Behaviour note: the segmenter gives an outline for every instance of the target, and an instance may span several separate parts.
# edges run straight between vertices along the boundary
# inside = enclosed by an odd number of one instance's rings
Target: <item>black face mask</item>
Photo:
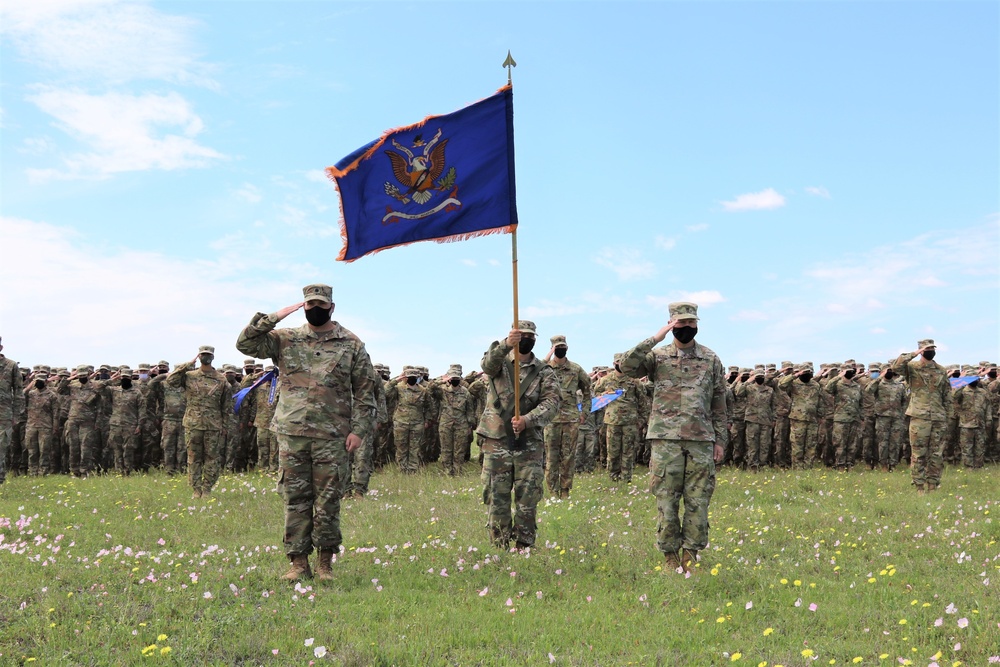
[[[620,364],[617,362],[614,363],[614,368],[617,372],[621,373],[621,371]]]
[[[950,375],[951,378],[956,378],[960,377],[961,374],[960,371],[953,371]]]
[[[755,376],[754,380],[756,384],[761,385],[765,382],[765,378],[761,376]]]
[[[461,378],[451,378],[449,381],[451,385],[451,386],[455,387],[459,386],[461,382]]]
[[[735,373],[730,373],[728,377],[727,378],[727,382],[731,384],[736,380],[737,374]]]
[[[305,310],[305,315],[309,324],[318,327],[325,325],[331,320],[332,308],[328,308],[317,306],[312,308]]]
[[[568,348],[564,347],[557,347],[554,352],[555,357],[560,359],[565,358],[568,350]]]
[[[407,377],[407,384],[411,386],[413,386],[417,384],[418,377],[414,377],[410,376],[412,377]]]
[[[383,380],[388,381],[390,378],[390,374],[388,373],[383,373],[381,376]]]
[[[101,380],[106,380],[110,379],[110,373],[104,372],[103,371],[100,375]]]
[[[895,373],[891,370],[887,370],[883,375],[883,377],[887,380],[891,380],[895,375]]]
[[[741,379],[742,382],[745,382],[749,380],[749,374],[743,374],[740,379]]]
[[[689,327],[674,328],[672,331],[676,340],[682,344],[687,344],[693,340],[698,332],[698,327]]]
[[[974,388],[978,387],[979,383],[979,381],[978,379],[969,383],[968,386]]]
[[[922,355],[925,359],[929,361],[934,359],[936,352],[936,350],[925,350],[922,354]]]
[[[213,360],[214,360],[214,356],[209,354],[203,354],[199,356],[199,362],[203,365],[210,366]]]
[[[849,379],[853,378],[855,374],[855,370],[849,370],[845,372],[845,376],[848,380]]]
[[[85,384],[88,382],[89,378],[87,377],[79,377],[78,379],[80,383],[81,384]]]
[[[130,389],[132,386],[132,380],[128,378],[123,378],[121,381],[121,385],[123,389]]]
[[[991,379],[996,379],[997,377],[997,371],[989,371],[986,376],[990,378]]]
[[[41,390],[45,388],[46,384],[45,380],[37,380],[33,383],[37,389]]]
[[[536,342],[534,338],[522,338],[518,344],[518,349],[519,353],[524,354],[530,354]]]
[[[801,375],[800,374],[799,379],[804,383],[809,383],[811,380],[813,376],[811,373],[805,373]]]

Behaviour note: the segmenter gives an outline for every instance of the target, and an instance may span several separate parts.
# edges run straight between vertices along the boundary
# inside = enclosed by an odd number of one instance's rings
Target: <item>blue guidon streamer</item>
[[[609,394],[605,394],[592,398],[590,413],[595,412],[621,397],[625,391],[619,389],[614,392]],[[578,403],[578,411],[582,411],[582,405]]]
[[[234,413],[238,413],[242,403],[248,394],[259,386],[268,381],[272,381],[272,385],[270,389],[268,403],[273,404],[274,399],[277,386],[277,371],[269,371],[250,386],[237,392],[235,396],[234,407]]]

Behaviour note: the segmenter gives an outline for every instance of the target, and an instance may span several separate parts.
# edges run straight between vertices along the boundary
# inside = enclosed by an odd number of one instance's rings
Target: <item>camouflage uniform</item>
[[[591,401],[591,385],[589,375],[577,364],[565,357],[561,359],[555,358],[548,362],[555,375],[560,391],[560,406],[558,412],[544,430],[544,439],[546,451],[546,481],[550,493],[562,497],[568,497],[571,490],[575,468],[575,459],[577,436],[582,414],[577,402],[576,395],[578,390],[582,392],[582,405],[589,405]],[[560,335],[551,338],[552,346],[557,347],[566,346],[566,338]]]
[[[611,480],[631,483],[635,460],[640,395],[646,391],[639,382],[617,370],[613,370],[597,382],[593,393],[598,396],[622,390],[622,395],[605,407],[604,421],[607,426],[608,450],[608,469]],[[616,363],[620,361],[620,355],[616,355]]]
[[[987,432],[985,448],[985,460],[1000,460],[1000,423],[1000,380],[997,376],[997,366],[988,362],[983,362],[983,366],[987,374],[986,386],[991,405],[992,422],[987,428]]]
[[[386,406],[386,420],[377,426],[376,439],[375,466],[380,467],[390,463],[395,460],[395,448],[393,418],[397,405],[397,400],[389,396],[388,392],[390,372],[388,366],[383,366],[381,374],[376,380],[381,386]]]
[[[58,422],[59,396],[47,386],[39,388],[33,384],[24,390],[24,399],[26,407],[26,418],[24,446],[28,454],[28,471],[30,475],[48,474],[51,469],[51,446],[53,429]],[[35,374],[35,381],[46,381],[46,373]]]
[[[141,466],[141,461],[137,459],[137,443],[141,429],[140,422],[146,410],[146,401],[140,388],[131,384],[128,389],[120,385],[105,385],[102,390],[102,398],[109,407],[109,424],[110,428],[109,443],[113,456],[113,465],[115,470],[126,475]],[[131,371],[127,368],[120,371],[124,377],[131,379]]]
[[[834,398],[834,405],[832,414],[833,428],[833,444],[835,451],[835,464],[838,468],[845,469],[853,465],[856,458],[856,443],[855,432],[861,419],[861,386],[856,382],[838,376],[831,379],[824,390]]]
[[[586,410],[584,421],[579,425],[576,458],[576,473],[589,473],[594,471],[597,441],[597,433],[595,413]],[[582,391],[577,391],[577,399],[582,403]]]
[[[744,466],[746,454],[746,425],[745,421],[746,403],[746,393],[740,391],[742,386],[750,381],[751,370],[747,368],[741,368],[737,380],[732,384],[733,400],[729,429],[729,453],[732,463],[737,466]]]
[[[869,364],[869,374],[860,374],[857,378],[862,389],[861,406],[862,419],[861,432],[862,447],[861,454],[866,462],[872,469],[878,465],[878,454],[875,443],[875,427],[874,396],[866,390],[881,376],[881,364],[874,362]]]
[[[790,428],[789,435],[791,450],[791,465],[796,468],[809,467],[815,465],[817,450],[817,420],[821,410],[820,395],[823,391],[817,381],[804,382],[794,374],[779,379],[778,388],[790,396],[791,402],[789,413]],[[800,365],[797,370],[802,371],[808,370],[806,365]]]
[[[318,548],[322,558],[328,558],[340,548],[343,539],[340,524],[341,497],[348,473],[347,437],[352,434],[363,440],[372,430],[376,408],[374,397],[374,370],[364,344],[357,336],[335,321],[328,331],[314,331],[308,323],[298,328],[275,329],[280,319],[274,314],[257,313],[239,336],[236,346],[242,353],[261,359],[271,358],[279,369],[280,394],[271,424],[278,440],[281,471],[279,477],[285,499],[284,549],[294,563]],[[324,285],[310,285],[303,290],[305,299],[331,302],[332,288]]]
[[[560,392],[554,373],[550,367],[533,355],[528,361],[515,360],[515,352],[505,340],[492,342],[482,360],[482,366],[487,378],[488,392],[483,413],[476,430],[484,456],[483,474],[487,485],[484,496],[488,506],[488,527],[493,544],[506,549],[512,536],[520,548],[534,545],[537,530],[536,507],[543,494],[544,426],[552,419],[559,408]],[[527,426],[518,438],[508,437],[509,420],[514,413],[513,376],[515,362],[517,363],[520,382],[519,408]],[[535,334],[535,327],[531,321],[521,320],[517,325],[521,332]]]
[[[232,393],[230,385],[223,375],[210,366],[201,365],[196,371],[194,361],[189,361],[178,365],[167,377],[166,384],[185,389],[185,410],[183,421],[185,442],[188,454],[188,480],[196,496],[208,495],[219,477],[221,464],[220,457],[220,438],[225,437],[225,433],[221,432],[228,419],[227,409],[230,404]],[[200,353],[214,355],[214,347],[202,346]]]
[[[951,386],[943,368],[933,360],[915,359],[912,353],[904,353],[893,362],[892,369],[909,386],[910,400],[906,413],[910,417],[909,438],[911,453],[911,478],[918,491],[933,490],[940,485],[943,463],[944,432],[952,411]],[[928,339],[918,342],[918,348],[934,347],[933,340]]]
[[[774,389],[775,421],[773,434],[774,452],[773,464],[786,469],[791,466],[791,455],[789,435],[790,431],[789,415],[791,407],[791,397],[785,392],[778,389],[778,385],[782,376],[770,377],[766,383]],[[782,374],[793,368],[792,363],[788,361],[781,361]]]
[[[94,466],[93,455],[97,438],[96,424],[97,414],[100,404],[100,394],[104,383],[88,378],[89,370],[85,365],[77,369],[78,377],[71,381],[67,378],[60,382],[57,388],[57,393],[69,395],[69,409],[64,436],[69,452],[69,471],[78,476],[86,475]]]
[[[459,476],[464,458],[466,447],[471,440],[471,433],[475,425],[474,399],[468,390],[460,384],[453,386],[449,383],[432,383],[430,391],[441,407],[439,425],[442,470],[446,475]],[[461,366],[452,365],[447,374],[448,377],[461,379]]]
[[[352,496],[360,498],[367,494],[374,465],[374,442],[377,429],[380,425],[388,421],[384,388],[380,377],[375,373],[372,378],[373,397],[376,405],[373,427],[363,439],[361,446],[349,454],[349,461],[351,469],[349,484],[349,488],[345,490],[344,497]]]
[[[715,486],[715,464],[712,450],[716,444],[725,450],[728,443],[724,367],[715,352],[695,341],[689,348],[680,348],[673,342],[664,347],[653,349],[657,342],[652,336],[622,355],[620,366],[623,373],[635,378],[648,376],[653,383],[653,402],[647,433],[651,441],[650,490],[656,497],[658,514],[657,548],[672,560],[682,548],[688,554],[695,554],[707,546],[709,531],[708,508]],[[697,318],[697,305],[681,301],[669,305],[671,319]],[[679,517],[681,496],[684,500],[683,524]]]
[[[153,385],[153,391],[162,407],[161,420],[161,438],[160,449],[163,453],[163,466],[168,475],[173,475],[186,470],[187,452],[184,433],[183,421],[186,410],[186,393],[183,387],[170,385],[166,382],[167,374],[157,376]]]
[[[258,455],[257,466],[258,471],[278,472],[278,446],[271,425],[276,406],[280,396],[280,383],[277,377],[259,386],[251,393],[255,393],[255,423]]]
[[[865,390],[865,394],[873,398],[873,410],[875,417],[875,448],[877,452],[877,463],[886,471],[890,471],[898,465],[902,448],[902,435],[904,431],[904,414],[907,402],[905,386],[893,376],[887,377],[885,372],[880,377],[872,381]]]
[[[986,426],[992,418],[990,400],[987,390],[980,385],[980,381],[975,381],[958,389],[955,396],[956,411],[959,423],[962,464],[968,468],[981,468],[984,464]]]
[[[774,422],[775,390],[764,382],[764,372],[755,372],[750,382],[741,384],[737,391],[737,397],[742,396],[745,401],[745,435],[747,447],[746,460],[746,467],[754,470],[769,464],[770,447]],[[757,378],[761,380],[761,385],[756,382]]]
[[[387,403],[391,401],[397,405],[393,417],[396,462],[403,473],[416,473],[419,462],[419,449],[423,440],[423,432],[428,424],[430,407],[426,390],[421,384],[409,384],[409,378],[419,378],[419,370],[411,367],[405,370],[406,381],[399,380],[389,384],[386,390]]]

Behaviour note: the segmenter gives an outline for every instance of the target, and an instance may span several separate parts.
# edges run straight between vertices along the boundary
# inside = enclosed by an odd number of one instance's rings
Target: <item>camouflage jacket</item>
[[[271,424],[280,395],[280,384],[276,377],[270,381],[264,383],[251,392],[254,396],[256,408],[254,422],[254,426],[258,429],[269,429]],[[274,391],[272,398],[272,387]]]
[[[865,390],[865,394],[871,397],[873,404],[873,414],[878,417],[889,417],[902,420],[905,411],[907,398],[905,385],[901,382],[882,376],[869,383]]]
[[[823,391],[818,382],[813,380],[807,383],[801,381],[794,375],[789,375],[780,379],[778,385],[780,390],[788,394],[791,400],[791,405],[789,411],[789,419],[798,421],[815,422],[822,416],[822,406],[820,402],[820,396]]]
[[[507,437],[500,410],[513,405],[514,398],[512,373],[515,361],[513,349],[504,341],[494,341],[484,355],[481,364],[486,375],[487,393],[483,412],[475,432],[484,437],[506,442]],[[524,380],[531,374],[535,375],[527,386],[521,381],[520,411],[527,424],[525,435],[530,442],[541,442],[543,438],[542,428],[550,423],[559,409],[560,391],[555,375],[550,367],[533,355],[529,361],[519,361],[519,379]]]
[[[375,416],[375,424],[376,426],[388,423],[389,417],[386,398],[385,387],[382,379],[375,374],[372,379],[375,403],[376,407]]]
[[[331,440],[342,440],[352,433],[363,439],[373,432],[376,407],[374,396],[375,374],[365,345],[357,336],[335,321],[330,331],[314,332],[307,323],[297,328],[274,329],[279,320],[273,315],[257,313],[238,337],[236,347],[240,352],[259,359],[271,358],[279,368],[280,395],[272,422],[274,433]]]
[[[732,412],[731,417],[733,421],[745,420],[746,406],[746,391],[740,391],[747,383],[738,378],[731,386],[733,394]]]
[[[102,398],[109,407],[109,425],[131,428],[139,426],[141,420],[145,420],[145,399],[141,388],[133,385],[129,390],[117,385],[105,385],[102,390]]]
[[[605,409],[604,423],[618,425],[638,425],[640,393],[645,393],[645,389],[637,380],[617,371],[613,371],[597,381],[594,390],[596,397],[622,389],[622,396],[607,405]],[[583,403],[586,410],[588,405]]]
[[[448,383],[433,383],[431,387],[431,391],[440,404],[440,424],[467,425],[471,428],[475,427],[474,399],[469,391],[464,386],[453,387]]]
[[[722,363],[713,351],[697,342],[691,347],[684,350],[678,349],[674,343],[655,349],[656,341],[651,337],[643,341],[623,355],[619,363],[623,373],[635,378],[647,376],[653,381],[653,398],[646,438],[714,442],[725,450],[728,445],[728,419],[726,411],[726,385]]]
[[[957,390],[955,395],[956,415],[958,419],[960,428],[983,428],[993,418],[989,395],[987,390],[981,386],[974,387],[966,385]]]
[[[172,386],[164,381],[156,384],[156,391],[161,396],[162,412],[162,420],[178,422],[182,421],[186,410],[186,404],[185,391],[182,387]]]
[[[8,423],[18,420],[25,410],[22,377],[17,363],[0,354],[0,429],[4,423]]]
[[[773,425],[775,410],[775,390],[766,384],[757,385],[754,381],[743,383],[736,389],[736,398],[743,397],[745,401],[745,421],[756,424],[767,425]]]
[[[223,431],[228,423],[227,409],[231,396],[231,388],[225,377],[214,368],[204,366],[196,370],[193,361],[189,361],[176,368],[168,374],[166,382],[170,385],[184,388],[186,407],[182,423],[185,428],[209,431]]]
[[[84,422],[96,422],[101,404],[101,394],[106,381],[94,380],[89,380],[85,383],[80,383],[78,378],[72,381],[65,379],[61,380],[57,386],[57,393],[67,395],[69,399],[69,405],[68,420]]]
[[[391,397],[396,406],[393,416],[393,424],[408,425],[420,425],[430,420],[430,403],[426,388],[422,384],[410,385],[403,379],[389,384],[386,390],[387,399]]]
[[[874,398],[870,393],[865,390],[877,379],[866,375],[856,376],[855,380],[861,388],[861,415],[863,419],[870,419],[874,417]]]
[[[59,396],[48,387],[41,389],[31,386],[23,391],[27,411],[26,426],[30,428],[46,429],[51,430],[58,424]]]
[[[783,391],[779,390],[779,383],[783,376],[775,376],[767,380],[766,384],[774,390],[774,409],[776,418],[788,418],[791,407],[791,398],[789,394]]]
[[[830,380],[824,390],[833,397],[834,401],[832,413],[833,422],[848,423],[861,421],[861,401],[862,387],[856,382],[848,381],[838,376]]]
[[[904,353],[893,362],[892,369],[907,385],[910,392],[910,401],[906,412],[907,416],[937,421],[945,421],[951,418],[952,407],[950,382],[943,367],[932,360],[928,362],[920,357],[914,358],[912,353]]]
[[[549,362],[549,366],[554,372],[560,391],[560,404],[558,412],[552,419],[552,423],[579,423],[581,414],[578,408],[577,389],[583,392],[583,398],[579,403],[589,409],[591,402],[591,382],[589,376],[582,367],[568,359],[561,361],[554,359]]]

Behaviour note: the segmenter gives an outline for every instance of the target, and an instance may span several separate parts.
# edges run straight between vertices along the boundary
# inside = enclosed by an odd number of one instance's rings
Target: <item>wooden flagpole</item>
[[[517,227],[515,226],[511,234],[512,244],[512,267],[513,289],[513,324],[512,329],[518,329],[519,322],[518,299],[518,270],[517,247]],[[513,376],[514,408],[514,418],[520,418],[520,369],[519,350],[514,350]],[[507,68],[508,86],[512,86],[511,71],[516,64],[509,50],[502,67]]]

